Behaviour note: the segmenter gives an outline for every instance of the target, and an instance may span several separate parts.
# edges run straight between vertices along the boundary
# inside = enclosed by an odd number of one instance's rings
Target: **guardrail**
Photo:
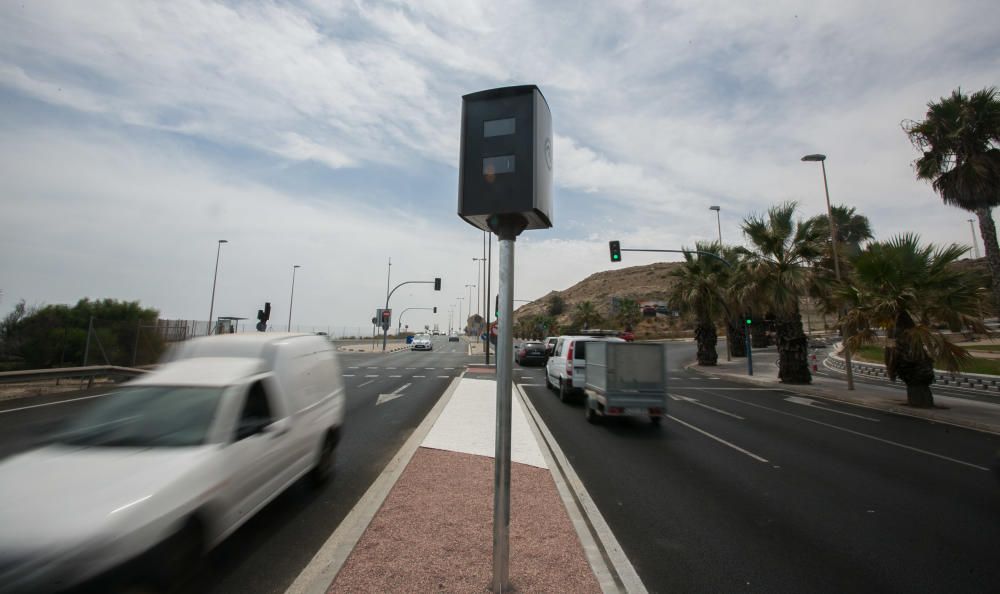
[[[952,386],[984,390],[992,392],[1000,392],[1000,376],[965,373],[951,373],[946,371],[934,370],[935,383],[947,386]],[[860,363],[852,360],[852,368],[855,374],[869,377],[888,378],[886,370],[884,365],[875,363]],[[842,357],[831,353],[827,360],[833,368],[840,370],[845,369],[845,363]]]
[[[88,366],[82,367],[42,369],[18,371],[0,372],[0,384],[17,383],[22,383],[61,379],[88,379],[87,389],[91,388],[96,377],[128,378],[137,376],[149,372],[145,369],[115,366]]]

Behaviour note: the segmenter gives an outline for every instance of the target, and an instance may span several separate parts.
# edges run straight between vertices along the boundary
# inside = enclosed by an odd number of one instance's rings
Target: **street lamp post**
[[[291,285],[291,292],[289,309],[288,326],[287,331],[291,332],[290,331],[291,327],[292,313],[292,309],[294,298],[294,290],[296,270],[300,268],[300,265],[293,265],[293,273]]]
[[[972,240],[974,257],[977,259],[980,258],[980,254],[977,242],[974,225],[974,219],[968,219],[967,221],[970,225],[970,229]]]
[[[472,260],[477,262],[477,269],[476,273],[477,281],[477,309],[485,304],[483,292],[485,291],[485,284],[482,280],[482,272],[485,262],[485,258],[474,258]],[[485,313],[485,308],[482,312]]]
[[[720,215],[721,207],[717,205],[712,205],[714,206],[710,206],[710,210],[716,211],[717,217],[718,239],[720,246],[722,245],[721,224],[721,219]]]
[[[459,316],[457,322],[457,326],[461,328],[462,333],[464,334],[464,329],[462,320],[463,304],[464,297],[457,297],[456,299],[458,302],[458,310]]]
[[[802,157],[800,161],[807,162],[820,162],[821,164],[831,238],[831,251],[833,259],[836,280],[840,283],[841,279],[838,252],[837,227],[832,213],[832,209],[829,196],[827,177],[825,169],[825,164],[826,156],[822,154],[811,154]],[[853,372],[851,358],[850,349],[847,343],[848,333],[845,329],[844,334],[844,354],[847,386],[848,390],[854,390]]]
[[[219,263],[221,252],[221,245],[229,242],[224,239],[218,240],[217,253],[217,257],[215,266],[215,270],[213,278],[213,286],[210,307],[210,313],[208,323],[208,335],[212,335],[213,331],[214,301],[216,290],[217,278]]]

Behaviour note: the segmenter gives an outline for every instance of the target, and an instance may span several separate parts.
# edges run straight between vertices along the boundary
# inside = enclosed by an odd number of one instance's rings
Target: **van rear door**
[[[583,340],[574,340],[573,357],[572,365],[573,371],[572,383],[573,387],[583,389],[586,384],[586,346],[589,341]]]

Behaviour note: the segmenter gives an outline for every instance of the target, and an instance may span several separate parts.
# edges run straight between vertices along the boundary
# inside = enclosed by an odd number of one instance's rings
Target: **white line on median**
[[[370,380],[358,385],[358,388],[360,388],[372,383],[373,383],[374,380]]]
[[[16,408],[8,409],[0,411],[1,414],[19,411],[29,409],[49,406],[71,402],[96,398],[108,395],[107,393],[100,394],[76,398],[47,403],[32,405]]]
[[[865,416],[838,410],[826,407],[824,403],[807,398],[796,396],[790,396],[785,398],[785,401],[800,405],[812,407],[816,409],[835,413],[853,417],[873,422],[879,422],[881,420]]]
[[[763,463],[768,463],[768,460],[731,443],[702,429],[694,426],[671,415],[667,415],[668,418],[723,444]]]

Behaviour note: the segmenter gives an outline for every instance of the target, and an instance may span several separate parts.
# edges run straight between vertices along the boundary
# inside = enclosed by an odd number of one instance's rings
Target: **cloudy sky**
[[[526,232],[517,242],[516,298],[530,300],[609,267],[606,241],[617,238],[627,247],[675,248],[717,236],[713,205],[720,205],[723,240],[739,243],[741,218],[784,200],[799,200],[803,217],[825,212],[821,173],[816,164],[798,161],[804,153],[826,153],[832,202],[849,204],[870,217],[878,238],[913,230],[929,241],[971,243],[967,212],[944,206],[928,185],[913,178],[914,150],[899,127],[902,120],[922,118],[927,103],[960,86],[970,91],[1000,83],[1000,2],[986,1],[689,2],[267,1],[0,1],[0,314],[22,298],[31,303],[71,303],[84,296],[138,300],[172,319],[207,319],[218,238],[230,241],[222,249],[215,314],[252,317],[264,301],[272,301],[275,325],[287,324],[292,265],[302,265],[297,274],[293,326],[352,330],[366,325],[386,293],[386,262],[392,258],[392,282],[444,278],[441,294],[422,284],[397,290],[392,307],[438,307],[440,313],[408,312],[404,323],[448,325],[448,311],[476,280],[484,235],[456,217],[461,95],[512,84],[538,84],[551,107],[555,137],[555,216],[552,230]],[[626,254],[626,264],[648,264],[654,257]]]

